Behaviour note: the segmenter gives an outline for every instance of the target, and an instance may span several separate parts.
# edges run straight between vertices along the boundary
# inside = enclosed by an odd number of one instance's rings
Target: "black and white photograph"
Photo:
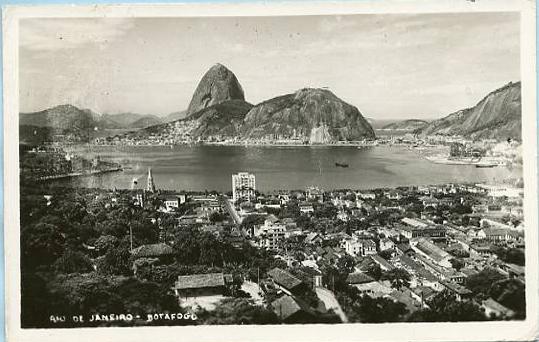
[[[276,334],[286,326],[309,327],[303,334],[315,334],[319,327],[339,341],[348,328],[379,333],[398,324],[401,338],[413,340],[413,327],[451,322],[447,332],[431,330],[436,339],[465,337],[458,324],[470,323],[489,341],[488,327],[495,326],[516,340],[533,337],[537,316],[537,216],[534,7],[526,1],[500,1],[494,10],[469,1],[454,1],[455,8],[435,6],[434,1],[392,10],[387,0],[355,6],[303,5],[306,12],[274,10],[271,4],[260,5],[257,12],[223,4],[214,12],[207,3],[199,13],[195,4],[144,11],[154,6],[72,7],[65,12],[14,8],[4,27],[4,44],[10,44],[3,63],[15,63],[4,79],[11,95],[5,93],[5,145],[6,189],[6,254],[8,289],[8,325],[21,332],[99,332],[130,333],[190,329],[193,339],[208,326],[254,326]]]

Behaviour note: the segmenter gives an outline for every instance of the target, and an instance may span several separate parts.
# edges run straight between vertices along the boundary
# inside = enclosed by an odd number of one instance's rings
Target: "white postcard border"
[[[419,341],[471,341],[530,340],[536,338],[538,330],[538,251],[537,151],[535,1],[514,1],[491,0],[487,2],[479,1],[371,1],[358,2],[312,2],[225,4],[104,5],[88,6],[6,6],[3,11],[4,67],[4,195],[6,322],[8,341],[61,341],[65,340],[126,341],[158,340],[163,341],[268,341],[283,340],[306,341],[340,341],[347,340],[380,341],[410,340]],[[151,327],[117,328],[35,329],[20,329],[20,256],[18,127],[18,23],[20,19],[41,17],[150,17],[306,15],[380,13],[484,12],[486,11],[521,11],[521,56],[523,144],[525,199],[524,207],[526,231],[526,287],[527,317],[525,321],[509,321],[454,323],[395,323],[373,324],[243,326]]]

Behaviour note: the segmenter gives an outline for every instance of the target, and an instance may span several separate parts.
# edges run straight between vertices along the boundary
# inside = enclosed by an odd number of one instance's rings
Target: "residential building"
[[[232,183],[233,201],[236,202],[241,201],[239,200],[252,201],[255,197],[256,184],[255,181],[255,175],[247,172],[241,172],[232,175]]]
[[[315,200],[319,202],[319,203],[323,203],[324,201],[324,191],[317,187],[311,186],[306,189],[306,196],[308,200]]]
[[[371,255],[370,256],[370,257],[376,264],[380,266],[381,270],[385,271],[389,271],[395,268],[395,267],[386,260],[379,255],[375,254]]]
[[[285,295],[270,303],[273,311],[283,322],[288,323],[309,323],[315,315],[311,308],[303,302],[289,295]]]
[[[306,289],[307,285],[298,278],[287,271],[279,268],[274,268],[267,273],[274,283],[278,289],[282,290],[285,294],[291,295],[301,293]]]
[[[418,253],[424,256],[428,259],[443,267],[452,267],[452,266],[449,260],[453,258],[451,255],[437,246],[431,242],[423,238],[421,238],[415,241],[412,241],[412,248]]]
[[[345,249],[346,253],[352,256],[365,256],[369,255],[376,254],[376,246],[375,242],[369,239],[364,239],[348,238],[344,240],[342,247]]]
[[[468,299],[472,297],[473,293],[465,287],[450,281],[442,280],[441,279],[440,283],[444,286],[447,291],[454,295],[457,301],[460,301]]]
[[[382,238],[380,241],[380,251],[391,250],[392,250],[395,248],[395,244],[393,241],[386,237],[387,238]]]
[[[313,205],[309,203],[303,202],[304,203],[300,203],[299,206],[300,211],[302,214],[306,214],[310,215],[310,214],[314,213],[314,209]]]
[[[270,249],[278,249],[280,243],[285,237],[287,233],[286,225],[281,222],[273,215],[269,215],[265,220],[263,225],[254,228],[254,236],[258,238],[258,246],[263,248]]]
[[[221,295],[223,295],[228,284],[232,283],[232,277],[230,274],[216,273],[209,273],[207,274],[202,274],[178,276],[178,278],[173,288],[177,297],[181,298],[198,297]]]

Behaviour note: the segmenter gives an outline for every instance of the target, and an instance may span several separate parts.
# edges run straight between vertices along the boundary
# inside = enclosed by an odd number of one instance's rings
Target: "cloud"
[[[20,31],[20,48],[36,51],[52,51],[77,48],[87,44],[104,45],[116,40],[133,27],[134,23],[132,19],[120,19],[79,18],[75,19],[25,19],[21,20]]]

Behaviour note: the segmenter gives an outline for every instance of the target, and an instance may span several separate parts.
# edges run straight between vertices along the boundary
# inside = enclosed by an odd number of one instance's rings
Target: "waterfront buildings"
[[[255,196],[256,185],[255,180],[255,175],[247,172],[241,172],[232,175],[232,183],[233,201],[237,202],[241,200],[250,201],[254,200]]]

